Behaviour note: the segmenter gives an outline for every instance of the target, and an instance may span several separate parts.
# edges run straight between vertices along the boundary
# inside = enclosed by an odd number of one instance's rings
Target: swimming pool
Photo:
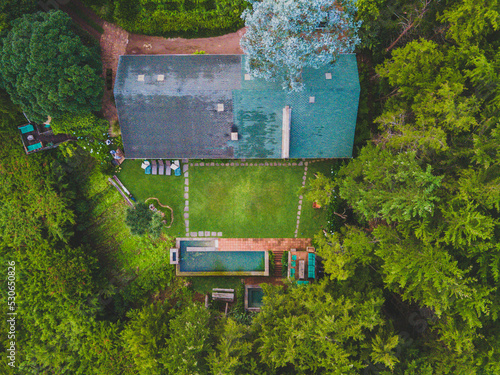
[[[257,308],[262,306],[262,301],[264,294],[262,289],[260,288],[252,288],[248,290],[248,306],[251,308]]]
[[[179,252],[179,261],[176,274],[180,276],[269,276],[269,260],[267,251],[218,251],[218,241],[211,239],[179,239],[177,245]]]
[[[245,302],[244,300],[245,309],[249,311],[259,311],[263,304],[263,299],[264,293],[262,289],[259,285],[245,285]]]

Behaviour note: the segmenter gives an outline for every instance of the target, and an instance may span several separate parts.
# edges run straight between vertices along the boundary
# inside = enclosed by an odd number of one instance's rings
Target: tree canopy
[[[33,121],[44,122],[48,116],[56,118],[68,113],[79,114],[100,109],[104,81],[99,76],[102,69],[97,47],[85,45],[76,33],[72,21],[68,15],[61,11],[51,11],[47,13],[26,14],[12,22],[12,28],[3,40],[0,52],[0,74],[3,85],[14,103],[20,106],[29,118]]]
[[[244,19],[247,30],[241,40],[241,46],[247,55],[246,62],[246,70],[253,76],[281,83],[284,89],[291,91],[299,91],[303,89],[301,74],[305,67],[318,68],[335,61],[335,57],[341,53],[352,53],[359,40],[357,36],[359,25],[354,18],[355,6],[350,0],[264,0],[260,2],[251,1],[253,9],[244,11],[242,15]]]
[[[37,4],[37,0],[0,0],[0,32],[7,30],[11,21],[22,15],[26,13],[30,13],[35,11]]]
[[[162,226],[162,219],[159,213],[151,211],[146,203],[140,202],[133,207],[130,207],[127,211],[126,222],[130,229],[132,234],[141,235],[148,233],[155,237],[159,236]]]

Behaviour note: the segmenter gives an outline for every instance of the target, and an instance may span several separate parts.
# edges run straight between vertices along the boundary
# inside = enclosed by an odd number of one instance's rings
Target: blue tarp
[[[34,131],[34,127],[30,124],[20,127],[19,128],[22,134],[24,134]]]
[[[42,148],[42,144],[40,143],[35,143],[37,144],[30,145],[27,147],[28,151],[32,151]]]

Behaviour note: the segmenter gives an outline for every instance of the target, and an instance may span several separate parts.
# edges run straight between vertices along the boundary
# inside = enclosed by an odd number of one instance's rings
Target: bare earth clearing
[[[216,37],[192,39],[176,38],[168,38],[131,34],[117,26],[104,21],[93,12],[85,7],[79,0],[72,0],[72,8],[64,7],[60,8],[67,12],[78,25],[95,37],[100,39],[101,54],[103,66],[103,77],[108,69],[112,69],[113,83],[114,84],[119,55],[136,54],[192,54],[197,51],[204,51],[208,54],[243,54],[239,44],[241,37],[246,30],[241,29],[237,32]],[[102,109],[103,115],[111,124],[118,121],[117,112],[113,100],[113,90],[105,90]],[[103,29],[103,34],[83,19],[89,18]],[[82,18],[79,13],[86,16]],[[79,12],[74,12],[76,7]],[[113,136],[118,134],[110,134]]]

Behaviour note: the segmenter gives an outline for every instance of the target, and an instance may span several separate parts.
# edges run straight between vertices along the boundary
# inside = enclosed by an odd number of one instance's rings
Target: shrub
[[[288,251],[285,251],[282,256],[281,260],[282,268],[282,277],[287,277],[288,269]]]
[[[268,250],[269,258],[269,273],[270,275],[274,275],[275,267],[275,258],[274,254],[272,250]]]
[[[178,0],[171,2],[124,0],[107,1],[103,0],[84,0],[85,3],[110,22],[114,22],[129,32],[151,35],[170,36],[182,36],[186,37],[219,35],[243,27],[242,12],[249,4],[244,0],[220,0],[204,1]]]

